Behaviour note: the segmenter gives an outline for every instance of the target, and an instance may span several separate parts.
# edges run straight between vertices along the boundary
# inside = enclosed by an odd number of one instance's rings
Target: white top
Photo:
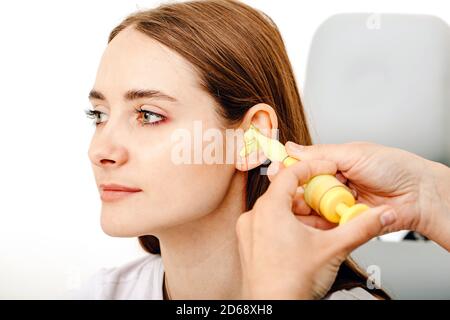
[[[164,268],[161,255],[149,254],[119,267],[107,268],[103,268],[93,275],[85,285],[79,290],[71,294],[72,298],[76,299],[97,300],[163,300],[163,282]],[[372,300],[376,298],[362,288],[356,287],[349,290],[339,290],[324,298],[331,300]]]
[[[164,269],[162,259],[160,255],[149,254],[145,256],[132,261],[120,267],[106,268],[101,269],[90,277],[90,278],[81,289],[71,294],[73,298],[77,299],[98,300],[163,300],[163,290],[162,292]]]

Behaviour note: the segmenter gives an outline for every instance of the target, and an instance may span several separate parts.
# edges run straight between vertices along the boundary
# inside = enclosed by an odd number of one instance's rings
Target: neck
[[[233,177],[226,195],[220,206],[214,211],[197,220],[166,230],[157,235],[160,241],[161,254],[164,266],[166,282],[171,299],[240,299],[242,295],[242,276],[235,225],[238,218],[245,210],[244,201],[246,175],[242,172],[236,171]]]

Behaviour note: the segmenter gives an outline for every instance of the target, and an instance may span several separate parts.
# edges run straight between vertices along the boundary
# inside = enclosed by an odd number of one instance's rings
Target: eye
[[[93,119],[93,124],[97,126],[97,125],[102,123],[106,121],[108,115],[105,113],[97,110],[93,110],[89,109],[90,110],[85,110],[85,112],[88,118]]]
[[[161,123],[167,119],[163,116],[157,113],[147,110],[139,109],[135,109],[135,111],[138,115],[138,121],[143,125],[157,125]]]

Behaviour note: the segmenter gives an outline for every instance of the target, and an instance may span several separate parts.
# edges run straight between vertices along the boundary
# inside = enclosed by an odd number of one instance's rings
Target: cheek
[[[157,225],[165,227],[194,220],[211,212],[218,207],[226,195],[235,169],[232,164],[175,164],[171,158],[171,145],[167,143],[161,143],[139,157],[137,167],[133,166],[133,171],[136,167],[136,172],[139,185],[144,191],[145,198],[143,205],[146,212],[150,228]]]
[[[177,207],[181,209],[183,214],[187,217],[194,218],[208,214],[217,208],[223,200],[229,187],[232,177],[234,171],[234,167],[225,165],[211,165],[204,164],[202,165],[183,165],[173,170],[174,174],[173,178],[174,182],[169,193],[172,190],[178,193],[173,195]]]

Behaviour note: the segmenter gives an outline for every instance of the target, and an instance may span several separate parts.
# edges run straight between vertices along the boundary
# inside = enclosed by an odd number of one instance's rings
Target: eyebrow
[[[158,90],[149,89],[141,90],[131,90],[127,91],[124,95],[125,100],[129,100],[130,101],[139,99],[144,98],[152,98],[166,100],[173,102],[178,102],[175,98]],[[89,100],[95,99],[100,100],[106,100],[105,96],[99,91],[93,89],[90,91],[88,96]]]

